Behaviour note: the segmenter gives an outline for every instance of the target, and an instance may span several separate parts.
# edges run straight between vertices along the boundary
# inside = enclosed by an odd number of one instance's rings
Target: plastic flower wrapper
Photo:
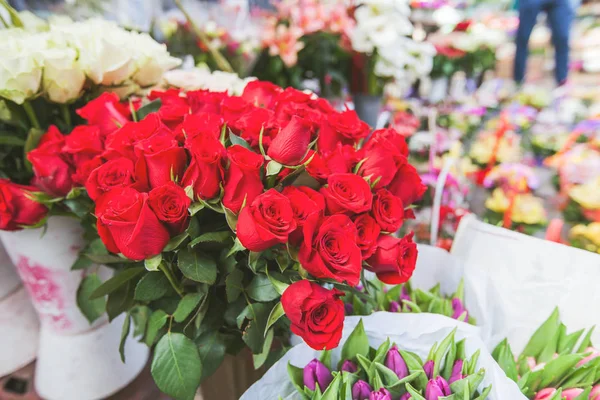
[[[542,199],[537,197],[530,193],[525,193],[521,194],[514,192],[507,193],[501,188],[495,188],[485,202],[486,212],[484,215],[484,220],[493,225],[501,226],[531,235],[541,230],[547,223],[547,215]]]
[[[590,339],[593,328],[586,333],[584,329],[571,333],[567,333],[567,327],[560,322],[558,309],[555,309],[548,319],[536,330],[520,355],[516,357],[512,352],[507,340],[502,341],[494,350],[492,355],[503,369],[508,377],[518,383],[520,389],[529,399],[542,400],[552,399],[557,400],[565,399],[576,400],[595,399],[599,392],[600,384],[600,351],[592,346]]]
[[[242,396],[240,400],[311,399],[394,399],[426,399],[463,398],[496,400],[509,399],[519,400],[523,398],[514,382],[508,380],[477,337],[478,328],[439,315],[429,314],[393,314],[380,312],[367,317],[348,317],[342,345],[327,355],[308,351],[302,344],[293,348]]]
[[[345,303],[346,310],[348,315],[367,315],[377,311],[383,311],[407,313],[419,313],[423,312],[444,315],[448,317],[475,325],[475,320],[469,314],[464,305],[464,290],[462,280],[455,293],[448,296],[441,293],[439,284],[428,290],[416,289],[409,283],[392,286],[383,284],[377,281],[368,281],[365,288],[360,287],[347,292],[343,299]]]
[[[600,254],[600,222],[593,222],[587,225],[579,224],[572,227],[569,232],[569,242],[572,246]]]
[[[600,176],[586,183],[579,185],[575,185],[570,188],[568,192],[569,200],[563,212],[566,221],[575,223],[580,222],[600,222]]]

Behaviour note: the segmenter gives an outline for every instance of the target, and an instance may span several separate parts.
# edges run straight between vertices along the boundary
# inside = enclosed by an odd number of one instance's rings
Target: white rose
[[[132,39],[138,52],[135,61],[135,72],[133,76],[133,80],[142,87],[146,87],[158,83],[165,72],[174,68],[181,64],[181,60],[170,56],[164,44],[160,44],[153,40],[149,35],[144,33],[140,34],[132,34]]]
[[[45,44],[45,37],[38,35],[29,35],[23,32],[24,36],[20,38],[14,37],[6,42],[0,44],[0,75],[0,97],[10,100],[18,104],[22,104],[27,100],[35,96],[39,91],[42,73],[42,64],[39,59],[39,51]]]
[[[86,78],[84,73],[79,66],[77,62],[77,53],[73,48],[65,47],[50,49],[43,53],[44,65],[43,76],[42,80],[43,88],[50,101],[63,104],[70,102],[78,98],[82,90]]]

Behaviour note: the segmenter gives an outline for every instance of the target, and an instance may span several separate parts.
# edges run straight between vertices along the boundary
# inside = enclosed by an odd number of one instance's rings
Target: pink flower
[[[275,33],[273,41],[269,46],[269,55],[274,56],[279,55],[282,60],[287,67],[292,67],[297,63],[298,57],[298,52],[304,47],[304,43],[297,41],[303,35],[303,31],[299,28],[293,26],[288,28],[284,25],[278,25],[275,29]]]
[[[556,393],[556,389],[552,388],[546,388],[537,392],[536,396],[535,396],[534,400],[545,400],[550,398]]]
[[[589,396],[589,400],[600,400],[600,384],[598,384],[593,387],[591,392]]]
[[[577,364],[577,368],[587,363],[593,359],[598,357],[599,355],[600,357],[600,350],[596,349],[592,347],[588,347],[585,352],[587,353],[590,352],[591,354],[587,356],[583,359]]]
[[[579,396],[584,390],[585,389],[577,388],[573,388],[565,390],[562,393],[563,399],[568,400],[572,400]]]

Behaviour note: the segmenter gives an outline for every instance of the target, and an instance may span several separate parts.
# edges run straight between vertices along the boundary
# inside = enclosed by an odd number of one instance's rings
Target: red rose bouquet
[[[363,270],[373,271],[383,282],[396,284],[408,281],[414,269],[417,254],[411,235],[399,239],[392,235],[402,226],[406,209],[423,195],[425,189],[415,169],[408,163],[405,138],[391,129],[373,131],[352,111],[336,112],[326,100],[289,88],[285,90],[268,82],[250,81],[240,97],[203,90],[183,92],[176,90],[154,91],[141,101],[142,108],[130,110],[132,119],[109,117],[123,105],[102,96],[78,111],[89,121],[66,137],[53,127],[43,136],[39,146],[29,154],[38,186],[46,192],[36,196],[55,211],[67,209],[83,217],[88,243],[75,268],[80,268],[92,261],[113,266],[116,274],[105,283],[94,283],[89,301],[107,296],[106,309],[110,318],[126,312],[124,331],[128,333],[132,316],[136,334],[150,346],[155,346],[152,373],[160,389],[174,398],[191,398],[200,382],[216,370],[226,353],[236,353],[246,346],[252,351],[256,368],[278,358],[275,343],[285,343],[290,329],[315,349],[330,349],[338,346],[344,321],[343,290],[352,290],[363,278]]]

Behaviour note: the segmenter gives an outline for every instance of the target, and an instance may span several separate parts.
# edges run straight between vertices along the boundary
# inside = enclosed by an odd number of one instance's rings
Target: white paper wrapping
[[[406,314],[379,312],[366,317],[346,317],[342,341],[339,347],[332,352],[332,361],[337,362],[343,344],[358,322],[362,318],[371,346],[377,348],[388,337],[401,348],[407,350],[415,352],[425,359],[433,344],[442,340],[455,328],[457,328],[456,339],[460,340],[466,337],[465,349],[466,353],[469,357],[477,350],[481,351],[478,363],[478,368],[485,368],[486,372],[481,388],[493,385],[489,400],[526,400],[515,383],[506,377],[504,373],[492,358],[479,337],[479,328],[467,324],[444,316],[424,313],[420,314]],[[299,344],[294,347],[239,399],[242,400],[277,400],[280,395],[283,399],[290,400],[299,399],[287,373],[287,366],[288,362],[300,367],[304,366],[314,358],[318,356],[318,352],[312,349],[305,344]]]
[[[570,332],[600,324],[600,255],[528,236],[480,222],[473,217],[465,217],[461,222],[451,253],[464,269],[465,291],[465,302],[470,315],[476,318],[484,341],[491,348],[507,336],[515,354],[520,353],[533,333],[548,317],[555,307],[559,307],[561,319]],[[600,331],[596,330],[592,338],[593,343],[600,344]]]

